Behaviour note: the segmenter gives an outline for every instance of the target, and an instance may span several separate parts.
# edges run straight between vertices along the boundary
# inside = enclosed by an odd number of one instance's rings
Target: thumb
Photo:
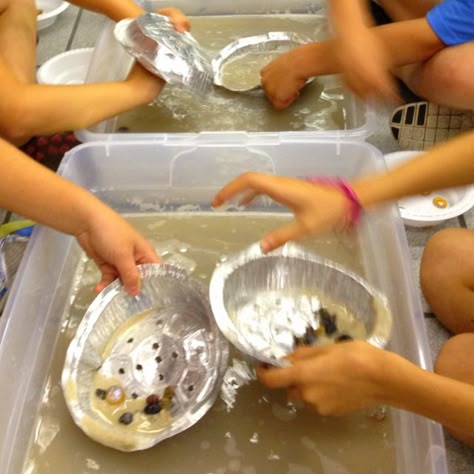
[[[125,289],[129,295],[133,296],[137,296],[140,292],[140,278],[137,266],[134,259],[132,255],[124,256],[119,258],[116,264],[117,270],[122,283]]]
[[[290,224],[283,226],[276,230],[266,235],[262,240],[260,245],[263,252],[266,253],[279,247],[291,240],[296,240],[306,234],[306,232],[302,225],[295,221],[290,223]]]

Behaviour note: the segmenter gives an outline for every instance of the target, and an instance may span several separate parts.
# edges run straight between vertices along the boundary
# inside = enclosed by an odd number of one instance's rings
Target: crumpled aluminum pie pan
[[[207,53],[199,44],[190,33],[186,32],[181,33],[176,31],[168,17],[153,13],[146,13],[134,19],[124,19],[117,23],[114,30],[115,37],[124,48],[148,70],[162,78],[169,84],[186,86],[198,94],[206,94],[213,85],[213,74],[211,66],[211,60]]]
[[[68,349],[62,376],[62,386],[67,405],[75,422],[89,437],[102,444],[123,451],[132,451],[146,449],[192,426],[208,411],[217,397],[227,365],[228,343],[219,331],[212,316],[206,291],[201,284],[188,276],[183,270],[169,264],[147,264],[139,266],[142,282],[142,292],[136,297],[128,296],[119,281],[113,282],[97,296],[88,309]],[[158,396],[161,411],[157,413],[145,413],[150,394]],[[122,395],[117,404],[117,392]],[[125,423],[119,421],[124,416]]]
[[[302,35],[291,32],[270,32],[266,34],[242,38],[231,43],[221,50],[212,60],[212,66],[214,77],[214,84],[236,92],[247,92],[261,87],[260,70],[275,58],[273,56],[280,55],[287,52],[300,45],[310,43],[311,39]],[[246,80],[236,79],[233,74],[226,75],[226,69],[234,62],[250,56],[260,57],[265,61],[261,64],[257,60],[257,64],[242,64],[242,70],[247,66],[244,76]],[[315,78],[311,78],[309,82]]]
[[[212,310],[217,323],[224,335],[242,352],[260,361],[279,366],[288,364],[283,358],[295,349],[296,341],[306,338],[308,329],[315,335],[320,328],[332,332],[334,337],[350,336],[355,339],[363,339],[377,347],[384,348],[390,337],[392,321],[387,299],[360,277],[331,261],[319,257],[294,244],[289,244],[268,254],[263,254],[258,243],[231,257],[217,266],[210,281],[210,298]],[[321,308],[328,308],[335,311],[336,317],[332,321],[336,326],[330,329],[326,322],[327,312],[321,320]],[[326,335],[321,337],[327,342],[332,340]],[[309,344],[317,343],[313,338]]]

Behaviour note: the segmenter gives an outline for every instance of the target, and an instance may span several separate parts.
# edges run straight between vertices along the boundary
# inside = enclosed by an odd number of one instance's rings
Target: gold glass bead
[[[432,202],[433,202],[434,206],[438,207],[439,208],[447,208],[448,206],[448,202],[445,198],[438,196],[434,198]]]

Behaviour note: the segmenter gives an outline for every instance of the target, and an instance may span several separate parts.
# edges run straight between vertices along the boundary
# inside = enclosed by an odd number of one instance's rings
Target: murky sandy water
[[[344,105],[344,93],[338,78],[334,76],[322,76],[305,86],[298,101],[284,111],[275,110],[260,91],[248,93],[234,93],[216,86],[208,96],[202,98],[193,96],[188,89],[166,86],[153,104],[137,108],[120,116],[115,124],[115,132],[119,129],[133,133],[147,133],[155,132],[166,133],[239,130],[254,131],[338,130],[347,128]],[[239,38],[263,34],[273,31],[288,31],[298,33],[315,40],[324,39],[327,35],[326,20],[320,16],[312,15],[289,15],[283,16],[269,15],[198,17],[192,18],[192,32],[201,45],[207,48],[212,56],[216,55],[222,48]],[[258,70],[252,71],[247,68],[233,71],[238,82],[240,76],[259,75],[261,62],[255,61],[253,67]]]
[[[98,279],[94,265],[84,259],[79,266],[70,307],[65,317],[44,393],[24,471],[29,474],[102,474],[221,474],[232,473],[255,474],[396,474],[395,450],[390,415],[382,421],[376,421],[361,413],[338,419],[321,417],[288,403],[284,392],[267,390],[256,381],[242,382],[235,394],[235,404],[219,399],[204,418],[188,430],[146,451],[131,453],[118,452],[93,442],[74,424],[65,404],[60,384],[61,373],[67,347],[86,309],[94,297],[93,286]],[[266,232],[280,224],[285,217],[256,215],[246,216],[232,215],[220,216],[215,213],[198,213],[192,215],[164,214],[143,218],[131,218],[132,223],[150,238],[165,261],[181,265],[204,283],[208,283],[214,266],[227,256],[258,240]],[[348,237],[330,237],[306,243],[309,248],[358,272],[362,271],[356,244]],[[230,359],[231,367],[248,369],[251,379],[252,367],[246,365],[234,350]]]

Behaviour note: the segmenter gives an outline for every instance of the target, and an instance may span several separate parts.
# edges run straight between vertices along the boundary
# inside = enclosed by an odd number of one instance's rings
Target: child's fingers
[[[287,393],[288,399],[292,401],[297,401],[302,400],[302,396],[300,391],[296,386],[292,386],[288,388]]]
[[[144,245],[139,248],[136,253],[137,255],[136,262],[137,264],[156,263],[160,263],[161,261],[154,248],[149,242],[145,241]]]
[[[260,366],[257,370],[257,375],[260,381],[265,385],[270,388],[285,388],[296,385],[298,379],[297,375],[297,371],[293,367],[277,368],[273,368],[265,369]]]
[[[132,254],[120,257],[116,264],[116,266],[119,276],[124,287],[128,294],[132,296],[137,296],[140,292],[140,288],[141,284],[140,279],[139,272]]]
[[[241,175],[227,184],[217,193],[212,202],[212,206],[217,207],[229,200],[236,195],[242,192],[253,192],[257,194],[265,194],[276,201],[283,204],[287,201],[287,188],[284,183],[284,178],[262,173],[253,172],[249,172]]]
[[[328,350],[328,346],[300,346],[295,349],[293,353],[288,356],[288,361],[293,362],[300,360],[312,358],[318,356],[325,354]]]
[[[298,222],[294,221],[289,224],[284,226],[266,235],[262,240],[260,245],[263,252],[265,253],[275,249],[283,245],[289,241],[297,240],[306,234],[305,230]]]
[[[136,252],[137,256],[120,256],[115,266],[107,264],[100,264],[101,276],[101,280],[94,288],[96,292],[100,292],[117,278],[117,272],[125,289],[131,296],[135,296],[139,294],[141,285],[137,264],[155,263],[159,263],[160,259],[151,244],[147,243]]]
[[[260,193],[252,190],[244,193],[243,197],[240,199],[239,204],[239,205],[244,206],[246,206],[250,204]]]
[[[102,281],[95,285],[94,290],[96,293],[100,293],[107,285],[106,281],[102,280],[100,280]]]
[[[101,291],[107,286],[114,281],[117,277],[117,271],[115,267],[106,263],[102,262],[98,262],[97,259],[94,259],[100,270],[101,274],[101,280],[94,288],[95,292],[99,293]]]
[[[215,196],[210,204],[214,207],[218,207],[231,199],[238,194],[244,192],[257,192],[254,188],[253,182],[254,176],[258,173],[246,173],[239,176],[235,179],[226,184]]]
[[[299,95],[301,95],[297,92],[288,97],[279,97],[275,96],[269,97],[270,102],[271,102],[275,109],[280,110],[287,108],[294,102],[298,99]]]
[[[170,8],[165,8],[158,10],[158,13],[169,17],[173,24],[175,28],[178,32],[190,31],[191,27],[190,22],[188,18],[182,11],[178,9],[173,7],[168,7]]]

